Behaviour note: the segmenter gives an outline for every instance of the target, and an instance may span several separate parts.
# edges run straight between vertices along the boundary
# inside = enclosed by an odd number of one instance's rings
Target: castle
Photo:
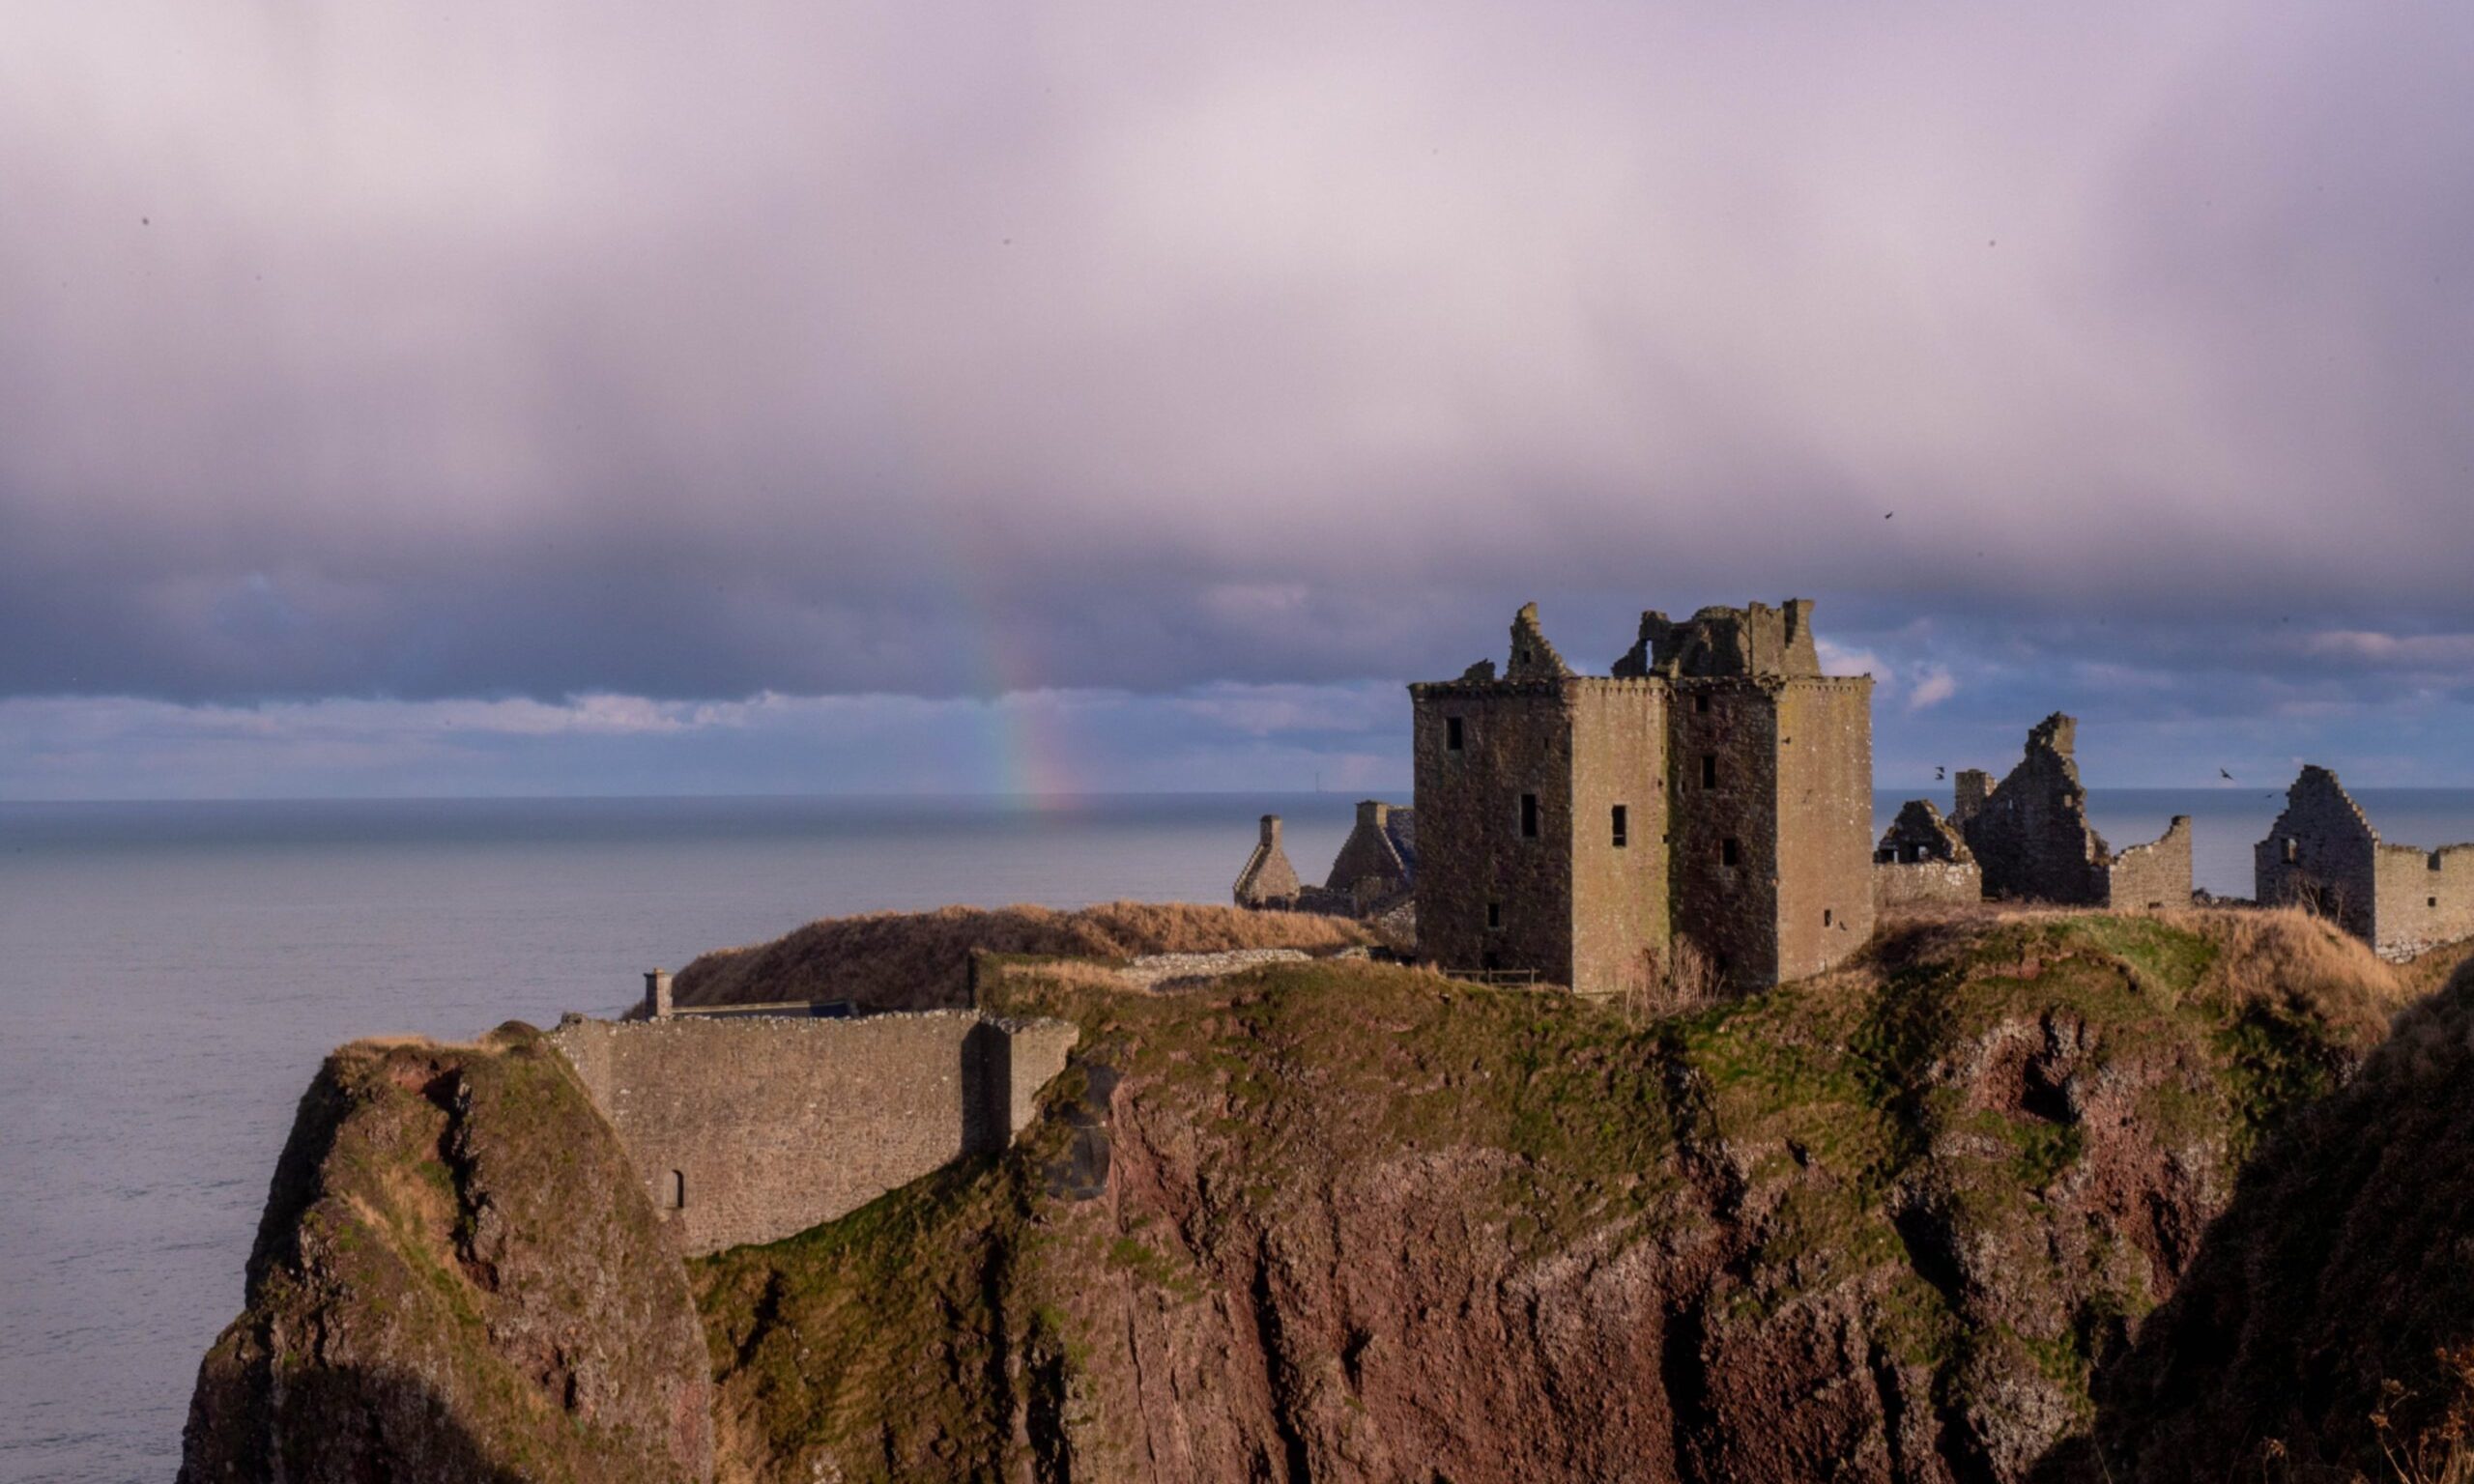
[[[1542,634],[1534,603],[1518,611],[1504,671],[1483,660],[1455,680],[1412,684],[1419,956],[1449,971],[1526,972],[1588,994],[1660,989],[1696,959],[1719,986],[1740,992],[1824,970],[1863,946],[1873,928],[1870,678],[1822,674],[1806,600],[1782,607],[1707,608],[1680,624],[1655,612],[1643,614],[1637,641],[1602,677],[1575,673]]]

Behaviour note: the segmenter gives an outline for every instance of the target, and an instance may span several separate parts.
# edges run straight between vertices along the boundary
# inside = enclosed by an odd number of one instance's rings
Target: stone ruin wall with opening
[[[781,1239],[841,1215],[964,1155],[1000,1150],[1034,1115],[1038,1091],[1062,1070],[1078,1032],[1062,1021],[1002,1021],[965,1012],[941,1011],[843,1019],[766,1017],[566,1022],[549,1036],[576,1070],[689,1255]],[[685,1205],[674,1205],[683,1176]]]

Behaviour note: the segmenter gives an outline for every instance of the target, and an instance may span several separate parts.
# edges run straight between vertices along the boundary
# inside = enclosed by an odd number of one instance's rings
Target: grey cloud
[[[2474,127],[2474,20],[2460,7],[2350,13],[2255,5],[1765,13],[1606,5],[1015,14],[757,7],[690,15],[568,4],[446,16],[296,2],[242,18],[165,4],[31,20],[1,66],[0,265],[0,694],[139,694],[191,700],[326,696],[979,692],[1046,684],[1137,688],[1442,673],[1496,647],[1509,607],[1535,596],[1575,655],[1611,659],[1638,608],[1811,593],[1843,642],[1953,669],[1961,707],[2072,686],[2073,660],[2195,678],[2173,703],[2262,707],[2287,692],[2392,699],[2392,668],[2244,638],[2259,622],[2405,635],[2474,631],[2469,525]]]

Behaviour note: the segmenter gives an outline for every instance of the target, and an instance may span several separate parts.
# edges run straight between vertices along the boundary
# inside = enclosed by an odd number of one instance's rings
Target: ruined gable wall
[[[2085,793],[2066,747],[2042,745],[2045,728],[2040,727],[2023,758],[1964,823],[1963,833],[1981,869],[1988,897],[2101,907],[2107,899],[2103,842],[2086,821]]]
[[[1410,874],[1387,829],[1389,806],[1376,801],[1362,801],[1358,806],[1355,825],[1338,852],[1324,885],[1328,891],[1355,895],[1365,900],[1375,900],[1408,887]],[[1371,883],[1363,894],[1358,889]]]
[[[1666,728],[1669,695],[1664,683],[1642,678],[1577,681],[1572,690],[1572,987],[1588,994],[1649,988],[1665,970],[1668,930]],[[1613,809],[1625,809],[1625,844],[1614,844]]]
[[[2456,844],[2433,852],[2408,846],[2380,844],[2375,855],[2374,950],[2381,957],[2402,960],[2444,944],[2474,937],[2474,844]]]
[[[2193,880],[2192,823],[2188,815],[2175,815],[2160,840],[2123,850],[2106,865],[2106,906],[2120,911],[2187,907],[2191,903]]]
[[[1531,969],[1556,984],[1571,983],[1571,725],[1567,681],[1429,683],[1412,686],[1415,800],[1420,860],[1415,888],[1420,956],[1447,969]],[[1539,799],[1539,834],[1534,840],[1520,835],[1520,798],[1526,792]],[[1464,746],[1457,753],[1448,748],[1449,721],[1460,720]],[[1489,902],[1500,906],[1502,927],[1487,928]]]
[[[1677,681],[1669,711],[1669,803],[1671,920],[1674,931],[1724,965],[1728,987],[1743,991],[1778,982],[1778,683],[1743,678]],[[1736,842],[1736,864],[1726,865],[1726,841]]]
[[[2255,846],[2255,899],[2263,906],[2295,905],[2319,913],[2366,943],[2377,943],[2377,834],[2333,774],[2322,768],[2306,767],[2288,791],[2287,804],[2266,838]]]
[[[1060,1070],[1077,1034],[1072,1026],[1050,1021],[1007,1022],[948,1011],[840,1020],[761,1017],[634,1022],[572,1021],[550,1034],[626,1149],[629,1160],[691,1255],[783,1238],[833,1218],[964,1154],[1000,1149],[1029,1120],[1039,1088]],[[684,1177],[686,1204],[673,1210],[674,1172]]]
[[[1872,746],[1869,677],[1789,680],[1777,692],[1776,921],[1778,978],[1791,980],[1823,971],[1862,947],[1871,937],[1875,915],[1872,876]]]
[[[1279,815],[1263,815],[1257,844],[1235,883],[1232,897],[1237,905],[1250,908],[1263,908],[1292,902],[1300,893],[1301,883],[1283,849],[1281,821]]]

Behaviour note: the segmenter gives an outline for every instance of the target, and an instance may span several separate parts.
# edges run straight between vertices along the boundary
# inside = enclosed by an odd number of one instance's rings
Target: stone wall
[[[2456,844],[2432,852],[2410,846],[2380,844],[2375,855],[2375,952],[2384,958],[2406,959],[2440,945],[2474,937],[2474,844]]]
[[[2031,730],[2024,757],[1976,808],[1964,814],[1963,833],[1981,869],[1988,897],[2090,906],[2105,906],[2109,892],[2103,868],[2108,846],[2086,819],[2086,798],[2073,756],[2075,720],[2057,712]]]
[[[1300,895],[1301,881],[1285,854],[1282,842],[1282,822],[1278,814],[1267,814],[1260,817],[1258,842],[1237,878],[1232,894],[1235,904],[1251,909],[1284,909]]]
[[[1775,978],[1794,979],[1819,973],[1869,942],[1876,920],[1871,873],[1872,766],[1869,677],[1790,679],[1777,692],[1777,744]]]
[[[1414,764],[1420,861],[1416,891],[1420,956],[1448,970],[1526,967],[1558,984],[1572,982],[1571,729],[1564,680],[1477,680],[1412,686]],[[1523,797],[1536,799],[1536,835],[1523,834]],[[1458,723],[1461,746],[1450,746],[1453,723]],[[1542,663],[1533,648],[1530,667]]]
[[[2188,815],[2175,815],[2160,840],[2125,849],[2113,857],[2105,865],[2106,905],[2116,912],[2188,907],[2191,903],[2193,883],[2192,823]]]
[[[623,1023],[575,1018],[549,1036],[570,1062],[689,1255],[779,1239],[834,1218],[963,1155],[999,1150],[1032,1118],[1039,1089],[1061,1070],[1078,1032],[1055,1021],[1008,1021],[950,1011],[839,1020],[784,1018],[681,1019]]]
[[[1572,980],[1573,987],[1607,993],[1652,988],[1666,974],[1669,934],[1669,781],[1665,744],[1669,694],[1664,686],[1643,680],[1596,679],[1570,682],[1568,698],[1571,722],[1571,815],[1576,822],[1572,855]],[[1624,842],[1616,843],[1614,811],[1624,810]]]
[[[1980,902],[1984,895],[1980,870],[1972,861],[1964,862],[1927,859],[1912,862],[1876,862],[1872,867],[1873,898],[1878,914],[1903,908],[1965,906]]]
[[[1669,734],[1672,918],[1675,933],[1689,938],[1732,989],[1753,988],[1775,983],[1780,973],[1778,936],[1779,842],[1777,828],[1779,736],[1775,683],[1752,679],[1686,681],[1676,686]]]
[[[2288,790],[2287,805],[2265,839],[2255,845],[2255,897],[2261,906],[2299,906],[2330,919],[2345,932],[2376,946],[2378,835],[2330,769],[2306,765]]]

